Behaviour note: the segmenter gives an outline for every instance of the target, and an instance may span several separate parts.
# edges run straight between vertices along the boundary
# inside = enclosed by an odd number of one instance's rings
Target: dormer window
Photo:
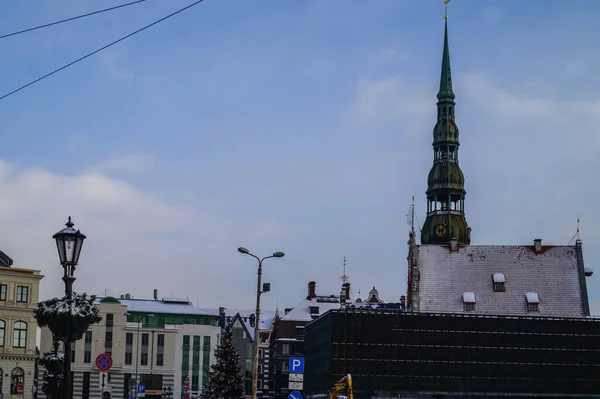
[[[311,318],[314,319],[318,317],[319,315],[319,307],[317,306],[309,306],[310,314]]]
[[[494,292],[505,292],[505,277],[503,273],[494,273],[493,276],[493,286]]]
[[[533,292],[528,292],[527,291],[526,296],[528,311],[531,312],[538,312],[539,310],[539,303],[540,301],[537,293]]]
[[[475,294],[472,292],[464,292],[463,295],[463,299],[464,311],[474,311],[476,302],[475,298]]]

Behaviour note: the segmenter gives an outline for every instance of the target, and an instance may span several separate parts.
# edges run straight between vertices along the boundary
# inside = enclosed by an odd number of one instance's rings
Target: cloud
[[[41,298],[59,295],[62,289],[61,272],[52,235],[62,228],[68,216],[72,216],[77,228],[87,235],[76,277],[75,290],[101,294],[106,287],[114,296],[127,292],[140,297],[150,297],[153,288],[159,288],[162,295],[192,294],[207,306],[217,306],[221,303],[232,305],[239,302],[240,297],[219,295],[231,284],[244,285],[254,270],[241,269],[239,256],[235,250],[243,241],[245,245],[254,246],[260,241],[271,241],[276,237],[282,240],[286,235],[286,228],[275,220],[253,220],[240,225],[225,215],[218,215],[210,205],[210,199],[198,196],[195,209],[170,204],[122,181],[111,178],[99,173],[86,172],[78,175],[59,175],[43,169],[30,169],[0,161],[0,222],[5,228],[0,231],[1,249],[15,260],[14,267],[41,269],[46,276],[42,283]],[[251,296],[252,286],[248,285],[247,296]]]
[[[355,101],[350,108],[350,118],[352,123],[362,127],[376,125],[388,125],[401,120],[405,122],[422,120],[425,116],[430,116],[435,108],[432,98],[426,95],[431,91],[431,85],[412,82],[402,76],[391,76],[378,79],[362,79],[357,83]]]
[[[132,153],[109,159],[101,162],[88,168],[88,172],[93,172],[105,174],[131,174],[136,175],[144,173],[151,169],[155,163],[155,158],[152,154]]]

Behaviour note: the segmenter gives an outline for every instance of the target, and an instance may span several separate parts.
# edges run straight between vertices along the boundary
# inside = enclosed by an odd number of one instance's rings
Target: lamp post
[[[80,255],[82,246],[86,236],[72,227],[74,226],[69,215],[65,228],[53,235],[53,238],[56,242],[59,258],[64,271],[63,278],[65,285],[65,295],[69,304],[71,299],[73,283],[75,280],[74,274]],[[71,395],[71,342],[68,340],[64,340],[64,371],[63,394],[63,399],[70,399]]]
[[[263,261],[270,258],[282,258],[285,254],[282,252],[276,252],[269,256],[261,258],[249,252],[249,250],[243,247],[239,247],[238,251],[243,254],[251,256],[258,260],[258,268],[257,291],[256,301],[255,320],[254,342],[253,351],[253,375],[252,394],[251,399],[256,399],[257,393],[258,369],[258,357],[259,341],[260,303],[260,297],[262,293],[261,287],[262,265]]]
[[[136,363],[135,370],[136,392],[136,398],[138,391],[138,387],[140,383],[138,379],[139,354],[140,350],[141,350],[140,335],[140,326],[143,319],[147,317],[148,318],[154,317],[154,314],[150,314],[140,317],[137,321],[137,325],[136,346]]]

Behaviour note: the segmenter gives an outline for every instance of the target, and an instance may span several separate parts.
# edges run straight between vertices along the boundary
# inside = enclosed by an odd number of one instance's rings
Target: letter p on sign
[[[291,357],[289,360],[289,372],[292,373],[304,373],[304,358]]]

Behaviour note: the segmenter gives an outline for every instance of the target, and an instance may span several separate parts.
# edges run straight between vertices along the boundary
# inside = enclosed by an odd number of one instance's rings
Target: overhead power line
[[[137,30],[112,42],[67,64],[20,87],[0,97],[1,100],[26,88],[65,69],[110,47],[155,25],[192,7],[204,1],[205,0],[198,0],[193,3],[170,14],[160,19]]]
[[[18,31],[8,34],[0,35],[0,39],[9,37],[28,32],[52,26],[82,18],[121,8],[139,3],[147,1],[148,0],[139,0],[135,1],[108,8],[100,10],[77,16],[46,24],[22,30]]]

